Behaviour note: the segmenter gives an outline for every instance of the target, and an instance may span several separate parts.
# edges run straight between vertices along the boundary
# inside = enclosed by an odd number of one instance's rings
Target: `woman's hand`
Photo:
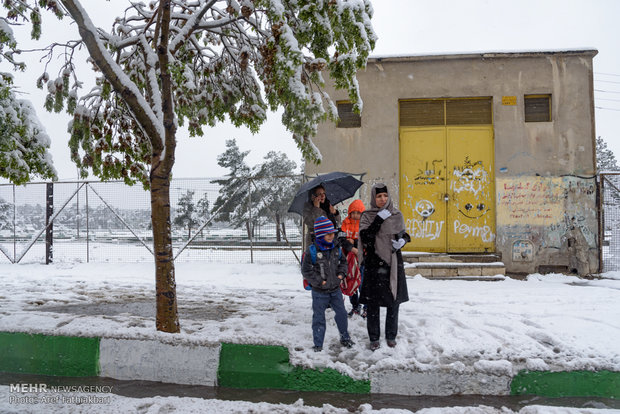
[[[335,215],[337,210],[330,204],[329,207],[330,212]]]
[[[405,238],[400,238],[397,240],[392,240],[391,242],[394,250],[398,250],[402,248],[406,243],[407,242],[403,239]]]
[[[378,216],[384,220],[385,220],[392,215],[390,211],[386,209],[382,209],[377,213],[377,217]]]

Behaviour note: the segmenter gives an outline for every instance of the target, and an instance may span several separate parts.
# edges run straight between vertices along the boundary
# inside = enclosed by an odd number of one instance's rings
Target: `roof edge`
[[[545,56],[586,56],[593,57],[598,54],[598,50],[591,48],[584,48],[582,49],[551,50],[531,51],[477,52],[455,53],[447,53],[411,55],[398,55],[370,56],[367,61],[373,63],[388,62],[405,62],[412,61],[435,60],[466,59],[514,58],[538,57]]]

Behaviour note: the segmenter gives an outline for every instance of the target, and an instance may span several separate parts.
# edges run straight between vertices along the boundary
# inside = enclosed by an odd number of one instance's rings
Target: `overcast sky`
[[[604,138],[618,158],[620,153],[620,50],[617,43],[620,38],[620,1],[615,0],[390,0],[373,1],[374,12],[373,24],[379,38],[373,56],[501,51],[555,50],[593,48],[600,52],[594,59],[594,79],[596,118],[596,134]],[[174,172],[175,177],[209,177],[225,174],[225,170],[216,165],[216,156],[225,150],[225,140],[236,138],[241,150],[251,150],[248,160],[251,165],[259,163],[267,152],[273,149],[286,152],[288,156],[299,164],[301,156],[290,136],[279,122],[279,114],[272,114],[258,135],[252,135],[248,130],[224,124],[212,129],[207,129],[204,137],[190,139],[187,133],[180,131]],[[33,86],[41,71],[37,64],[31,64],[28,73],[16,75],[15,80],[25,94],[23,98],[31,100],[52,141],[52,155],[61,180],[77,178],[76,169],[69,159],[66,127],[69,119],[67,115],[48,114],[43,107],[44,95]],[[126,0],[114,0],[109,2],[95,1],[84,1],[86,8],[93,13],[93,22],[106,29],[110,29],[116,6],[122,11]],[[54,22],[54,27],[44,27],[43,40],[49,42],[58,32],[58,26],[48,13],[47,20]],[[77,31],[65,22],[62,30],[75,33],[72,38],[77,38]],[[0,71],[8,71],[3,61],[0,65]]]

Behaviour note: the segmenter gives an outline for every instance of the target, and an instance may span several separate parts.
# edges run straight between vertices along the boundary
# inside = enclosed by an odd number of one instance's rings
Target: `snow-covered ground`
[[[357,316],[349,319],[349,329],[356,344],[352,349],[341,349],[332,313],[328,309],[328,324],[324,352],[312,353],[311,300],[309,292],[303,290],[298,265],[177,263],[176,270],[178,300],[182,332],[176,336],[155,331],[154,272],[152,263],[110,264],[62,264],[50,265],[28,264],[21,265],[0,264],[4,287],[1,293],[0,330],[63,335],[99,336],[117,338],[158,338],[167,342],[215,343],[220,342],[278,345],[289,347],[292,364],[308,367],[330,367],[360,380],[375,370],[409,367],[426,370],[448,367],[456,371],[473,365],[490,373],[506,374],[526,368],[536,370],[620,370],[620,272],[606,272],[602,279],[586,280],[564,275],[531,275],[524,281],[507,278],[500,282],[466,281],[432,281],[419,276],[408,279],[410,301],[401,306],[398,345],[393,349],[384,345],[376,352],[369,351],[365,321]],[[307,407],[286,406],[287,411],[265,405],[255,407],[255,412],[315,412]],[[149,399],[149,404],[174,407],[176,399]],[[198,402],[188,400],[185,412],[190,412]],[[140,404],[126,400],[118,404]],[[222,405],[220,412],[232,412]],[[0,394],[8,392],[1,387]]]

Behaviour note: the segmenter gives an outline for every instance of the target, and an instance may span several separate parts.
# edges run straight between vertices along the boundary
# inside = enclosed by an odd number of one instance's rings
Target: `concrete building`
[[[357,73],[364,107],[361,116],[353,113],[345,91],[328,90],[337,103],[341,121],[336,125],[331,122],[322,123],[314,140],[323,157],[320,165],[306,164],[306,174],[340,171],[364,174],[360,197],[367,204],[371,184],[385,181],[404,216],[412,241],[405,249],[412,251],[462,253],[500,253],[508,272],[577,271],[582,274],[598,271],[599,235],[595,172],[596,168],[593,90],[593,59],[596,49],[542,52],[488,53],[370,58],[366,68]]]

